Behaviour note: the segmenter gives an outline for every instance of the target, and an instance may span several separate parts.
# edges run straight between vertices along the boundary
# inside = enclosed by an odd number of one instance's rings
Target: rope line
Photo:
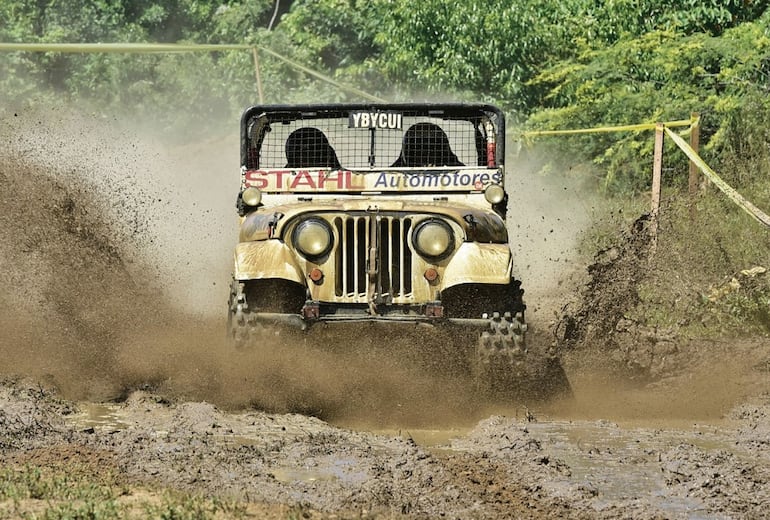
[[[369,100],[377,102],[385,102],[387,101],[357,88],[342,84],[330,77],[298,63],[266,47],[244,44],[169,44],[147,43],[0,43],[0,51],[47,52],[78,53],[168,53],[208,52],[227,51],[238,51],[258,49],[284,62],[295,69],[332,85],[340,89],[357,95]]]

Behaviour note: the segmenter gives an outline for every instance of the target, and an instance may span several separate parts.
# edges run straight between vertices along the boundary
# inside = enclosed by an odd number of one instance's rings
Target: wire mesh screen
[[[321,168],[344,169],[449,167],[454,168],[486,166],[487,129],[485,116],[450,119],[417,114],[349,112],[339,113],[337,117],[315,117],[296,113],[289,117],[285,113],[273,119],[270,114],[262,114],[249,122],[247,168]]]

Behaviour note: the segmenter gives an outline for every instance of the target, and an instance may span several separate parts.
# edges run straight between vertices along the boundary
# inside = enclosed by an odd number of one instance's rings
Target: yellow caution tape
[[[601,133],[629,131],[640,131],[654,129],[658,123],[643,123],[641,124],[597,127],[585,129],[557,130],[529,131],[520,134],[525,137],[557,135],[583,134],[592,133]],[[696,120],[680,120],[661,123],[667,127],[674,127],[693,126],[697,121],[697,117]]]
[[[145,43],[0,43],[0,51],[54,52],[73,53],[175,53],[198,52],[208,52],[257,49],[277,58],[294,68],[343,90],[353,93],[367,99],[378,102],[385,102],[386,100],[367,93],[359,89],[342,84],[327,76],[302,65],[265,47],[242,44],[167,44]]]
[[[664,127],[666,133],[688,157],[709,179],[714,184],[734,202],[756,220],[770,228],[770,217],[740,195],[735,189],[730,186],[718,176],[688,144],[687,142],[674,132]]]
[[[700,125],[700,116],[689,120],[680,120],[661,123],[651,123],[628,125],[599,127],[584,129],[535,131],[523,132],[520,136],[527,138],[538,136],[582,134],[606,132],[639,131],[654,129],[660,124],[662,124],[665,131],[694,164],[724,193],[743,210],[760,223],[770,228],[770,217],[743,197],[716,174],[690,146],[684,139],[670,129],[672,127],[690,126],[690,131]]]

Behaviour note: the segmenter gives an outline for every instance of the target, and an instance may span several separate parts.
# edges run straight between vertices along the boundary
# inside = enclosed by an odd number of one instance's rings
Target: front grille
[[[370,266],[369,255],[372,243],[375,247],[376,265],[376,275],[375,279],[377,298],[376,303],[407,303],[412,296],[412,252],[407,243],[409,231],[412,225],[412,219],[408,217],[373,214],[364,215],[347,215],[335,217],[333,222],[339,241],[336,250],[336,296],[344,298],[356,303],[367,303],[366,297],[369,278],[367,272]]]

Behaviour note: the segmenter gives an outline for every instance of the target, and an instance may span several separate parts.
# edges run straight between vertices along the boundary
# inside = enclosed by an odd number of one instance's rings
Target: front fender
[[[471,242],[464,242],[452,257],[445,269],[443,276],[443,289],[465,283],[510,284],[512,268],[512,257],[508,244],[491,244]]]
[[[290,280],[305,285],[305,279],[301,268],[294,253],[280,240],[273,239],[260,241],[242,242],[236,246],[234,258],[234,279],[239,280],[277,278]]]

